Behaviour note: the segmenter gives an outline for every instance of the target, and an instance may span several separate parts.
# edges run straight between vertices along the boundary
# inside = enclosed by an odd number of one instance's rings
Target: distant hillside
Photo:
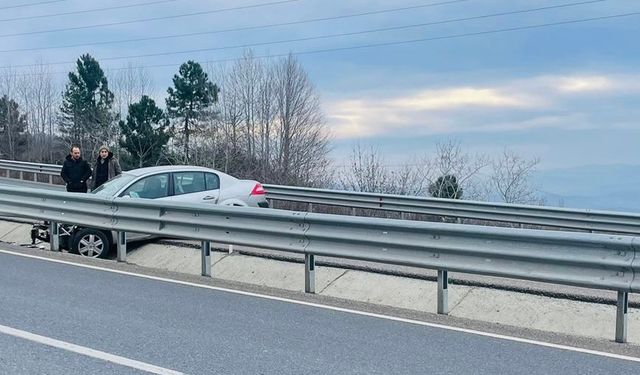
[[[534,180],[546,202],[550,206],[559,206],[591,209],[640,212],[640,165],[591,165],[572,168],[538,171]]]

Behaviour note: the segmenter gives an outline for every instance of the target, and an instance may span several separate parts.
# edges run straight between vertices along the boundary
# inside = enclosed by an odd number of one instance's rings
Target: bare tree
[[[204,145],[209,151],[210,162],[211,166],[228,173],[232,173],[238,171],[234,155],[241,151],[242,115],[243,107],[230,71],[223,66],[217,66],[207,65],[207,71],[211,79],[219,84],[220,90],[218,98],[218,102],[213,105],[213,109],[206,118],[207,123],[204,132],[204,139],[208,140],[209,145]],[[196,141],[196,146],[200,143]]]
[[[276,104],[274,99],[276,91],[276,87],[275,72],[273,67],[268,67],[266,72],[264,73],[260,82],[258,103],[259,109],[259,132],[260,138],[259,147],[260,175],[262,179],[266,179],[271,170],[272,151],[271,142],[276,113]]]
[[[9,67],[4,67],[6,68],[0,69],[0,96],[6,96],[10,98],[16,98],[18,95],[19,80],[19,76],[13,68]]]
[[[341,171],[338,176],[338,186],[343,189],[356,191],[395,194],[408,195],[421,195],[425,193],[426,177],[422,170],[417,164],[405,163],[395,167],[383,164],[385,159],[379,149],[372,147],[365,149],[358,144],[352,150],[349,160],[348,166]]]
[[[307,74],[294,56],[290,55],[276,65],[275,76],[276,130],[275,128],[276,142],[276,182],[286,184],[317,183],[325,179],[328,163],[326,156],[328,149],[329,136],[325,126],[318,96]]]
[[[23,107],[27,115],[29,126],[28,148],[25,156],[28,160],[40,162],[55,162],[64,155],[63,146],[56,135],[60,90],[53,77],[50,66],[40,62],[36,66],[32,67],[28,74],[23,75],[18,89]]]
[[[259,116],[258,100],[260,95],[260,84],[264,77],[265,68],[261,61],[255,59],[251,51],[246,51],[243,57],[234,62],[224,79],[225,88],[223,108],[224,115],[221,128],[225,139],[224,152],[225,168],[229,168],[244,176],[255,176],[258,170],[256,151],[256,144],[259,137],[257,127]]]
[[[275,110],[274,69],[255,57],[251,51],[246,51],[241,59],[236,60],[228,70],[217,70],[210,75],[217,76],[220,83],[221,89],[214,128],[219,132],[217,139],[221,141],[219,145],[222,150],[219,158],[223,161],[220,166],[225,170],[232,170],[238,174],[264,180],[272,176],[271,141],[275,118]]]
[[[372,147],[368,149],[363,149],[359,143],[352,150],[350,155],[348,167],[340,173],[338,182],[342,189],[363,192],[370,192],[387,193],[390,184],[389,177],[383,164],[383,157],[379,150]]]
[[[17,159],[22,156],[26,148],[27,128],[27,118],[16,99],[17,95],[18,80],[18,76],[14,70],[6,67],[0,76],[0,157],[12,159]]]
[[[247,51],[243,57],[236,64],[232,73],[232,77],[236,78],[236,85],[237,95],[239,95],[242,106],[243,129],[245,141],[244,148],[249,159],[255,158],[256,150],[257,122],[259,117],[258,110],[260,84],[264,76],[263,72],[264,68],[262,63],[254,58],[252,51]]]
[[[117,70],[109,82],[115,98],[114,103],[114,109],[119,115],[120,119],[125,119],[129,105],[133,104],[141,99],[143,95],[153,96],[154,90],[154,82],[148,70],[129,61],[123,68]]]
[[[493,187],[501,200],[507,203],[538,204],[543,204],[541,199],[537,194],[531,182],[531,178],[540,160],[539,158],[529,159],[525,159],[514,152],[505,148],[501,156],[492,163],[493,170],[490,179]]]
[[[209,67],[210,74],[220,86],[220,94],[209,122],[207,138],[214,148],[211,152],[218,168],[238,176],[255,178],[267,182],[306,185],[316,185],[327,181],[327,171],[328,135],[315,89],[306,73],[297,61],[292,57],[268,64],[254,57],[253,53],[249,51],[227,69]]]
[[[153,79],[149,73],[144,67],[138,66],[131,62],[127,62],[126,66],[116,71],[109,83],[114,93],[114,107],[119,119],[125,119],[130,105],[140,100],[145,95],[152,97],[155,90]],[[116,130],[116,145],[121,136],[121,130],[119,126],[115,128]],[[120,148],[116,146],[115,151],[118,157],[121,157],[120,152]]]
[[[15,71],[10,66],[0,71],[0,96],[7,105],[0,114],[3,118],[0,118],[0,157],[7,158],[14,158],[10,155],[14,154],[13,147],[14,142],[13,140],[16,136],[13,132],[13,128],[12,121],[15,117],[11,111],[12,111],[14,107],[9,105],[9,101],[16,97],[17,75]]]

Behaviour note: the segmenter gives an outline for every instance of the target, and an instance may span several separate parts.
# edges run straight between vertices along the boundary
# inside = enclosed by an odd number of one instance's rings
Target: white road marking
[[[0,325],[0,333],[23,339],[75,353],[128,367],[144,371],[155,374],[166,375],[178,375],[184,373],[160,367],[143,362],[85,347],[24,331],[2,325]]]
[[[80,264],[67,261],[47,258],[0,249],[0,253],[36,259],[62,264],[141,278],[207,289],[271,300],[318,308],[364,316],[400,322],[470,334],[528,344],[599,356],[635,362],[640,362],[640,358],[563,345],[528,339],[462,328],[440,324],[402,318],[386,315],[355,310],[316,303],[266,295],[261,294],[218,287],[171,279],[117,270],[95,266]]]

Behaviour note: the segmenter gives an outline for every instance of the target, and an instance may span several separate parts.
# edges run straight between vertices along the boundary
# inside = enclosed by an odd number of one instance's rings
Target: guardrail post
[[[211,245],[209,241],[201,241],[201,254],[202,270],[201,275],[203,276],[212,277],[211,268]]]
[[[53,184],[53,175],[49,174],[51,175],[48,175],[48,178],[49,184]]]
[[[23,180],[24,175],[23,177],[23,171],[19,171],[19,179],[22,180]]]
[[[10,169],[6,169],[6,178],[10,178]]]
[[[126,262],[127,249],[126,238],[126,232],[119,231],[118,233],[117,231],[117,261],[120,262]]]
[[[33,181],[36,182],[38,181],[37,177],[38,175],[37,171],[36,173],[35,171],[33,174]]]
[[[437,279],[438,283],[437,300],[437,313],[439,314],[448,315],[448,271],[444,270],[438,270],[438,274]]]
[[[312,254],[305,254],[305,292],[315,294],[315,256]]]
[[[49,232],[50,238],[49,240],[50,244],[50,250],[53,251],[60,251],[60,235],[59,231],[61,226],[57,223],[52,221],[50,224]]]
[[[628,292],[618,291],[617,305],[616,326],[616,332],[615,341],[619,343],[627,343],[628,312]]]
[[[407,215],[406,212],[401,212],[401,220],[406,220]]]
[[[312,203],[308,203],[308,212],[313,212],[313,205]]]
[[[356,216],[356,207],[352,207],[351,210],[351,214],[352,216]]]

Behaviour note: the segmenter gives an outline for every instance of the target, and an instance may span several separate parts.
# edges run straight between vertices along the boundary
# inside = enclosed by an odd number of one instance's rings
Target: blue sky
[[[61,32],[7,36],[11,34],[119,22],[275,2],[271,0],[209,1],[202,0],[58,1],[35,6],[6,8],[45,0],[11,0],[0,3],[0,33],[0,50],[50,47],[186,33],[192,33],[303,20],[423,5],[414,9],[314,23],[141,42],[25,51],[0,52],[0,66],[11,66],[20,73],[29,68],[18,66],[41,61],[58,64],[51,69],[62,73],[73,68],[72,62],[85,51],[95,56],[107,71],[131,63],[142,66],[165,64],[170,66],[150,68],[159,97],[163,95],[180,63],[192,58],[197,61],[217,61],[240,56],[243,48],[235,48],[150,57],[127,57],[138,55],[251,44],[435,22],[569,4],[573,5],[552,9],[344,37],[275,44],[253,47],[256,55],[292,53],[428,38],[446,38],[423,42],[302,55],[298,57],[317,86],[328,125],[334,135],[333,154],[337,160],[345,157],[356,142],[378,146],[391,164],[428,154],[439,140],[458,139],[469,151],[496,154],[507,146],[528,157],[541,157],[541,170],[586,165],[626,164],[639,165],[640,116],[640,15],[539,28],[455,38],[450,36],[622,14],[640,11],[639,0],[608,0],[578,4],[580,0],[512,1],[473,0],[461,1],[413,0],[384,1],[340,0],[302,0],[203,15]],[[137,7],[73,15],[17,20],[10,19],[143,3],[155,3]]]

